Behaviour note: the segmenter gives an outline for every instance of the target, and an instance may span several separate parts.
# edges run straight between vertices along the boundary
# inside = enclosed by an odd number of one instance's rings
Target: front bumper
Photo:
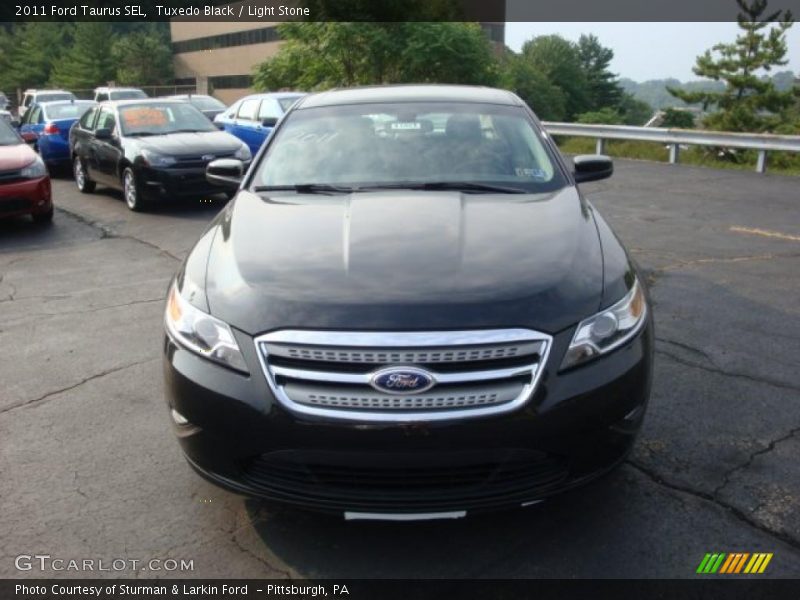
[[[200,358],[166,337],[163,345],[167,404],[189,422],[175,427],[181,446],[191,466],[207,479],[229,490],[327,512],[402,513],[440,513],[450,511],[485,511],[525,505],[585,483],[605,473],[623,460],[632,446],[643,419],[652,381],[653,328],[650,319],[640,333],[624,346],[604,357],[562,374],[556,371],[574,331],[558,333],[540,384],[527,404],[513,413],[478,419],[400,424],[345,422],[293,415],[274,399],[259,364],[252,338],[236,331],[238,341],[252,372],[248,378]]]
[[[223,189],[209,182],[206,178],[205,167],[198,167],[182,168],[174,167],[164,168],[140,167],[138,174],[139,183],[146,194],[157,197],[199,197],[223,193]],[[246,163],[245,169],[250,164]]]
[[[52,210],[51,183],[48,175],[37,179],[21,180],[0,185],[0,216],[6,217],[29,214],[42,214]]]

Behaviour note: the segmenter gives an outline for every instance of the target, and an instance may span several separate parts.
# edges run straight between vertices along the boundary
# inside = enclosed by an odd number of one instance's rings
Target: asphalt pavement
[[[400,578],[613,577],[691,577],[706,552],[771,552],[775,555],[764,576],[800,578],[800,178],[618,160],[613,179],[584,186],[588,197],[606,217],[648,276],[658,332],[655,384],[645,427],[632,456],[616,473],[597,483],[530,508],[448,522],[404,523],[359,523],[267,505],[219,490],[197,477],[183,461],[163,401],[160,355],[163,301],[170,277],[224,200],[184,202],[147,214],[130,213],[118,193],[101,188],[91,195],[81,195],[67,177],[54,180],[55,220],[51,227],[35,226],[26,218],[0,222],[0,577],[83,577],[81,571],[17,570],[16,556],[46,554],[56,559],[141,560],[137,567],[90,573],[100,577],[396,577]],[[168,570],[172,562],[148,569],[149,559],[192,561],[193,571]]]

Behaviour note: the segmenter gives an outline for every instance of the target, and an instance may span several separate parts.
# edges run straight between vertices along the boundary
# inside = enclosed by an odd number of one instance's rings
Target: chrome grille
[[[392,350],[384,348],[344,348],[303,346],[268,343],[266,349],[269,355],[308,360],[349,363],[394,364],[430,364],[490,360],[515,357],[536,352],[538,348],[538,343],[463,347],[458,348],[446,347],[410,350]]]
[[[346,332],[285,330],[267,334],[256,339],[257,350],[268,382],[278,401],[291,411],[303,414],[355,421],[405,422],[468,418],[509,412],[525,404],[535,390],[552,343],[549,335],[525,329],[435,332]],[[426,369],[436,383],[431,389],[417,393],[390,393],[374,388],[371,383],[374,373],[388,367],[413,367]]]

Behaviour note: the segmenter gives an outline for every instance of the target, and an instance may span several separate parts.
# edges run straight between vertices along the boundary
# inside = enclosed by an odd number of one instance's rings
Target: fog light
[[[189,421],[182,415],[174,409],[171,409],[171,416],[176,425],[183,426],[188,425]]]

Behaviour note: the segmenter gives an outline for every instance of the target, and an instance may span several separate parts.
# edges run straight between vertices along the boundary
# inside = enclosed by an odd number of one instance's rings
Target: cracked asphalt
[[[64,178],[53,181],[57,211],[52,228],[36,227],[25,218],[0,222],[0,540],[0,577],[81,577],[81,572],[16,571],[13,558],[21,554],[44,554],[67,559],[193,559],[194,571],[94,572],[99,577],[396,577],[400,578],[525,577],[692,577],[705,552],[774,552],[766,577],[800,578],[800,179],[619,160],[614,178],[584,188],[648,275],[657,329],[656,379],[646,424],[632,457],[615,474],[591,486],[527,509],[454,521],[404,524],[356,523],[267,505],[218,490],[192,473],[181,457],[163,402],[160,357],[162,303],[169,277],[222,203],[184,203],[149,214],[129,213],[118,194],[100,188],[94,195],[82,195]]]

